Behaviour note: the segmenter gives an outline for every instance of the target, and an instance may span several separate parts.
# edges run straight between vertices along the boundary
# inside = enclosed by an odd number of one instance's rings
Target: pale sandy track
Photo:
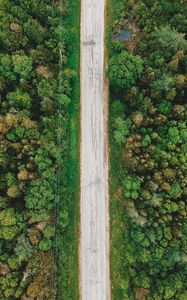
[[[104,26],[105,0],[82,0],[81,15],[81,190],[80,245],[79,249],[80,265],[80,290],[81,300],[110,300],[109,261],[109,219],[108,204],[109,200],[108,193],[108,153],[106,125],[107,115],[107,104],[106,89],[104,75]]]

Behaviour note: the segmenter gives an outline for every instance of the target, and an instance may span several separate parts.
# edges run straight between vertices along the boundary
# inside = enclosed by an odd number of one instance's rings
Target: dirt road
[[[109,231],[108,192],[108,170],[106,121],[107,119],[107,99],[104,81],[104,22],[105,0],[82,0],[81,31],[81,214],[80,237],[80,291],[82,300],[110,300],[109,267]]]

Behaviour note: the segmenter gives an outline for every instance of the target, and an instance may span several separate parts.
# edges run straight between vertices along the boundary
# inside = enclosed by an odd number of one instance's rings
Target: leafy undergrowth
[[[0,299],[78,299],[77,225],[78,221],[78,174],[78,143],[79,73],[79,17],[73,18],[75,11],[79,6],[79,2],[63,1],[33,1],[21,0],[16,1],[2,0],[0,4],[0,133],[1,140],[0,154]],[[75,42],[72,48],[72,36]]]
[[[187,42],[184,36],[187,32],[186,21],[187,11],[186,6],[182,6],[182,1],[176,1],[172,3],[168,1],[130,1],[111,0],[107,41],[109,48],[109,69],[108,74],[110,82],[110,151],[111,155],[110,184],[111,203],[110,207],[111,219],[111,269],[112,299],[160,300],[165,299],[185,300],[187,296],[187,287],[185,278],[187,274],[187,246],[186,242],[187,230],[187,200],[187,158],[186,154],[187,144],[187,108],[186,104],[187,86],[186,72],[187,68]],[[123,30],[129,30],[133,33],[131,41],[111,41],[112,33],[117,33]]]

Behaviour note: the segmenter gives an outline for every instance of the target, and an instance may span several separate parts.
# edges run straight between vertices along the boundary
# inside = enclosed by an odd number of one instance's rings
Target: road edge
[[[108,300],[111,300],[111,291],[110,270],[110,203],[109,182],[109,173],[110,163],[109,165],[110,159],[109,137],[109,82],[107,77],[108,65],[108,50],[106,41],[108,24],[108,2],[109,1],[105,0],[104,24],[104,64],[103,68],[104,68],[103,72],[104,76],[104,107],[104,125],[105,131],[104,135],[105,143],[105,153],[106,157],[105,158],[106,168],[107,178],[106,176],[107,181],[106,184],[107,188],[106,209],[107,214],[106,215],[106,221],[107,239],[107,243],[106,247],[107,251],[107,257],[108,265],[107,263],[108,283]]]

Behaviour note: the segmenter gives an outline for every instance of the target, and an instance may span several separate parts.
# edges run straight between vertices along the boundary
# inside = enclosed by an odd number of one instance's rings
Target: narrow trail
[[[80,265],[80,288],[81,300],[110,300],[109,260],[109,206],[108,183],[108,154],[107,131],[107,90],[104,71],[104,37],[105,15],[105,0],[82,0],[81,9],[81,155],[81,178],[80,231],[80,245],[79,249]]]

